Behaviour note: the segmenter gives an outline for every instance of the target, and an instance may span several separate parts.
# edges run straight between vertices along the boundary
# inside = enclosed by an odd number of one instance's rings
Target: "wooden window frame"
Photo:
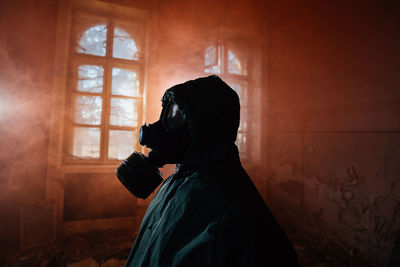
[[[110,161],[106,163],[94,162],[83,160],[72,162],[65,161],[65,138],[69,136],[67,127],[70,114],[69,96],[70,90],[68,78],[71,72],[71,61],[72,57],[70,52],[73,41],[72,24],[73,12],[77,10],[91,14],[96,14],[103,17],[113,16],[118,22],[126,20],[143,27],[142,49],[145,53],[141,57],[143,63],[140,67],[140,79],[144,102],[146,98],[146,76],[148,55],[147,51],[149,22],[148,18],[149,11],[131,6],[125,6],[93,0],[63,0],[58,2],[56,42],[52,98],[50,102],[52,106],[50,129],[49,147],[47,164],[46,187],[46,200],[55,201],[55,211],[53,218],[57,233],[84,232],[95,230],[135,228],[139,223],[136,217],[122,217],[73,221],[65,222],[63,218],[64,208],[64,184],[69,174],[80,173],[97,173],[101,175],[105,173],[112,173],[120,161]],[[138,118],[144,121],[145,112],[142,105],[143,115]],[[119,59],[112,59],[123,64],[125,60]],[[99,62],[94,58],[94,63]]]
[[[246,103],[241,102],[241,116],[242,114],[242,109],[246,107],[247,113],[247,118],[251,117],[253,110],[249,106],[249,100],[252,96],[252,90],[247,90],[253,86],[253,63],[252,56],[248,50],[247,53],[247,73],[246,75],[231,73],[228,70],[228,50],[234,51],[241,48],[239,47],[235,47],[233,38],[227,38],[215,43],[209,43],[205,50],[212,45],[216,47],[217,64],[219,64],[219,73],[211,72],[204,72],[209,75],[214,74],[218,75],[221,79],[225,81],[228,85],[234,83],[242,85],[245,85],[246,95]],[[247,136],[246,148],[246,152],[240,152],[242,162],[246,164],[251,161],[249,152],[251,148],[249,137],[249,133],[251,130],[248,122],[246,129],[238,129],[238,134],[243,133]],[[203,55],[203,69],[211,67],[215,65],[205,65],[205,58]],[[230,32],[229,36],[234,36],[241,35]],[[250,50],[247,46],[245,49]]]
[[[125,16],[125,20],[115,16],[115,10],[111,13],[95,11],[88,11],[87,8],[78,7],[72,11],[70,33],[70,42],[68,54],[68,73],[66,93],[66,114],[64,124],[65,129],[63,139],[62,159],[64,165],[111,165],[119,163],[121,159],[109,159],[108,153],[109,143],[109,130],[127,130],[135,132],[133,137],[137,139],[139,128],[142,123],[144,114],[143,106],[144,96],[145,49],[145,25],[141,33],[139,29],[139,39],[133,39],[140,50],[138,59],[134,60],[115,58],[113,56],[113,49],[114,31],[115,27],[126,28],[141,29],[140,21],[132,21]],[[75,20],[84,20],[89,19],[97,20],[106,24],[107,29],[106,48],[105,56],[100,56],[81,53],[77,52],[76,47],[80,33],[76,31],[79,27],[74,24]],[[86,159],[72,156],[73,131],[74,127],[87,127],[100,128],[100,137],[99,158],[94,158]],[[101,96],[102,102],[101,121],[99,125],[79,124],[74,122],[74,103],[76,95]],[[136,126],[114,126],[110,124],[111,98],[137,99],[138,118]],[[112,95],[112,69],[116,67],[129,70],[133,70],[137,73],[139,82],[139,96],[134,97],[117,95]],[[76,72],[79,65],[98,65],[103,67],[103,85],[101,93],[94,93],[77,91],[76,86],[78,77]],[[137,141],[133,150],[140,150]]]

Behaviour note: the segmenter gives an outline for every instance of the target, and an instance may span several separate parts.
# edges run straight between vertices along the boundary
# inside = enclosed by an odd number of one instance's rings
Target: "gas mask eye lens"
[[[180,128],[185,122],[185,120],[177,104],[175,103],[171,103],[173,104],[168,105],[166,113],[165,112],[164,123],[165,128],[168,132],[172,132]]]
[[[167,115],[167,119],[171,119],[176,117],[179,116],[180,113],[179,108],[177,104],[173,104],[169,109],[169,113]]]

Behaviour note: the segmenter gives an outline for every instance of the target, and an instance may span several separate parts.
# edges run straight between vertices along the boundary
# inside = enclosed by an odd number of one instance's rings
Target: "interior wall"
[[[373,264],[381,266],[386,263],[395,238],[400,230],[400,164],[400,117],[400,77],[398,73],[400,65],[400,5],[394,1],[278,1],[271,0],[269,5],[268,96],[269,113],[267,150],[268,154],[268,200],[273,211],[284,224],[297,226],[299,232],[312,233],[323,240],[335,243],[354,255],[363,257]]]
[[[48,0],[24,0],[22,1],[2,1],[0,5],[0,26],[1,30],[0,41],[0,145],[0,212],[1,216],[0,231],[0,246],[12,247],[18,245],[19,237],[20,208],[22,203],[33,203],[44,199],[47,160],[51,98],[51,85],[53,77],[52,71],[54,59],[56,16],[56,1]]]
[[[229,1],[225,0],[217,1],[194,1],[158,0],[150,9],[150,23],[148,55],[147,90],[146,102],[147,110],[145,121],[150,124],[158,120],[161,112],[161,99],[166,89],[189,80],[210,75],[204,72],[203,64],[205,48],[211,44],[215,44],[223,38],[219,34],[223,31],[230,31],[247,34],[256,37],[254,42],[261,42],[262,24],[263,13],[257,8],[264,5],[256,1]],[[168,164],[162,171],[164,178],[172,173],[174,166]],[[261,53],[254,56],[260,57]]]
[[[210,42],[217,43],[217,31],[228,30],[258,35],[262,32],[261,13],[257,13],[257,1],[229,1],[225,0],[219,1],[193,1],[159,0],[150,9],[150,28],[148,58],[149,62],[147,102],[149,106],[148,121],[157,120],[161,111],[161,98],[166,89],[188,80],[209,75],[204,72],[203,61],[205,49]]]
[[[6,247],[18,247],[20,238],[21,229],[27,229],[25,225],[21,228],[21,209],[24,205],[42,203],[45,198],[48,157],[51,114],[54,75],[53,71],[55,59],[58,3],[64,1],[3,1],[0,8],[2,33],[0,41],[1,126],[1,149],[0,157],[1,167],[0,210],[5,218],[0,225],[0,245]],[[158,119],[161,109],[161,96],[166,89],[178,83],[205,75],[202,64],[206,42],[213,41],[208,36],[211,31],[214,35],[217,28],[222,28],[255,34],[259,33],[261,28],[258,17],[249,18],[250,14],[255,14],[256,6],[243,1],[221,1],[217,3],[210,1],[199,2],[195,1],[150,1],[145,3],[141,1],[105,0],[110,3],[147,10],[149,14],[149,24],[146,81],[146,122],[153,122]],[[85,215],[74,213],[74,208],[68,206],[66,210],[70,219],[85,219]],[[45,210],[50,212],[52,203],[46,203]],[[99,212],[93,210],[97,218]],[[39,220],[32,217],[33,222]],[[113,216],[111,210],[108,216]]]
[[[264,133],[262,158],[266,160],[259,173],[257,184],[280,222],[285,226],[294,225],[301,233],[311,233],[344,247],[350,251],[380,265],[386,261],[394,238],[400,229],[399,135],[400,131],[400,78],[398,74],[400,58],[399,5],[393,1],[284,1],[270,0],[267,7],[263,1],[153,1],[148,6],[139,1],[110,0],[106,2],[149,9],[150,17],[147,82],[147,123],[157,120],[161,110],[161,97],[165,89],[177,83],[198,77],[202,71],[201,61],[209,32],[218,27],[234,29],[259,35],[263,46],[263,112],[262,120]],[[0,212],[2,219],[0,226],[0,246],[17,246],[19,238],[20,204],[38,202],[44,199],[48,144],[57,12],[57,2],[52,0],[16,1],[1,1],[0,16],[0,91]]]

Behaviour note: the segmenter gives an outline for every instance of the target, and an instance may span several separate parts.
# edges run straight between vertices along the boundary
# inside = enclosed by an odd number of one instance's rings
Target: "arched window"
[[[113,19],[77,13],[74,17],[72,27],[72,43],[70,51],[70,57],[68,85],[68,119],[66,123],[67,130],[64,140],[65,162],[70,163],[89,162],[102,164],[125,158],[137,148],[137,142],[138,126],[141,125],[143,98],[143,68],[144,64],[142,46],[143,38],[140,26]]]
[[[243,161],[247,161],[249,156],[249,141],[248,143],[249,130],[248,123],[249,125],[248,96],[248,89],[250,78],[248,67],[249,61],[247,49],[234,48],[234,46],[226,44],[210,45],[205,49],[204,60],[204,73],[217,74],[226,82],[238,93],[241,105],[240,118],[240,124],[236,143]]]

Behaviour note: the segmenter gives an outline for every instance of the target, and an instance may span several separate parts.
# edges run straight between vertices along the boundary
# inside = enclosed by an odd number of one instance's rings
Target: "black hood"
[[[237,149],[234,143],[236,139],[240,120],[240,107],[239,98],[236,92],[216,75],[215,75],[188,81],[184,83],[176,85],[166,91],[162,99],[163,107],[168,101],[173,101],[178,105],[184,116],[188,125],[190,133],[192,137],[192,144],[188,154],[189,158],[199,153],[204,155],[212,153],[217,149],[221,152],[221,148]]]

